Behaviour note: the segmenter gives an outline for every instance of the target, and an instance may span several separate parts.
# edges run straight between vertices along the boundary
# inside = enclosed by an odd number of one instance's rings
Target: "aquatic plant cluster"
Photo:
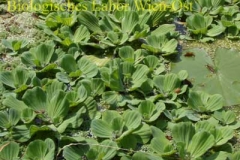
[[[7,160],[58,160],[62,159],[69,160],[116,160],[169,160],[174,159],[183,160],[217,160],[221,159],[240,160],[239,148],[234,148],[239,134],[240,123],[235,113],[231,110],[227,110],[224,106],[240,104],[239,95],[240,86],[238,73],[239,67],[240,52],[236,50],[217,48],[213,59],[203,50],[195,48],[181,51],[179,40],[194,40],[206,43],[222,36],[238,41],[240,33],[240,2],[230,0],[190,0],[178,1],[174,0],[156,1],[145,0],[97,1],[77,0],[65,2],[56,2],[49,0],[32,0],[23,7],[20,2],[7,1],[9,12],[27,10],[34,6],[45,6],[44,11],[38,8],[30,11],[41,20],[36,25],[39,30],[49,38],[45,41],[33,46],[29,45],[28,39],[16,40],[3,39],[1,43],[6,49],[5,56],[18,57],[20,62],[10,67],[1,66],[0,75],[0,143],[0,160]],[[177,26],[185,23],[186,31],[179,31]],[[78,10],[81,5],[84,9]]]

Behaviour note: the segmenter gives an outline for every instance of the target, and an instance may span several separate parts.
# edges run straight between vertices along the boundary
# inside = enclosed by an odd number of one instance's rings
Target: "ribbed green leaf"
[[[49,63],[50,61],[54,52],[54,47],[55,46],[46,44],[42,44],[38,46],[35,51],[36,59],[39,60],[42,65],[50,64]]]
[[[7,96],[7,98],[3,100],[2,104],[3,102],[3,106],[4,105],[10,108],[11,108],[21,111],[26,108],[28,107],[24,102],[19,100],[13,96],[12,95],[8,95],[10,96]]]
[[[185,144],[185,148],[187,148],[191,142],[193,137],[195,133],[195,130],[192,124],[193,123],[187,122],[182,122],[177,124],[173,127],[172,132],[172,134],[173,138],[176,143],[181,142]]]
[[[44,141],[40,140],[37,140],[30,142],[28,146],[26,151],[26,155],[24,155],[28,158],[33,159],[39,159],[50,160],[54,159],[54,155],[55,147],[54,142],[50,139],[49,138]]]
[[[15,142],[7,142],[3,143],[0,147],[0,159],[3,160],[16,160],[18,158],[19,150],[20,149],[19,144],[18,144]]]
[[[60,92],[57,92],[55,96],[52,98],[47,106],[47,112],[49,116],[52,120],[54,123],[58,123],[59,122],[67,115],[69,108],[69,104],[66,97],[64,92],[62,91],[58,91]]]
[[[117,154],[118,146],[116,143],[116,142],[110,140],[106,140],[102,142],[101,145],[105,146],[109,146],[107,147],[99,147],[99,150],[98,151],[100,155],[105,155],[101,158],[105,160],[110,160]]]
[[[26,108],[22,110],[21,116],[21,120],[25,123],[29,123],[35,118],[36,114],[31,108]]]
[[[123,118],[125,122],[125,124],[129,130],[134,129],[136,129],[141,123],[141,115],[136,111],[125,111],[123,115]]]
[[[98,72],[98,68],[97,68],[96,64],[95,64],[89,60],[88,59],[87,57],[82,57],[78,62],[78,66],[81,71],[82,71],[85,76],[91,78],[97,75]]]
[[[192,158],[197,158],[201,156],[207,151],[214,145],[214,136],[209,133],[205,131],[201,131],[203,132],[199,132],[195,134],[192,138],[190,143],[187,149],[188,153],[189,151]]]
[[[102,32],[99,26],[98,18],[95,15],[88,11],[81,11],[78,17],[78,21],[82,24],[86,26],[87,28],[93,32],[97,32],[98,33]]]
[[[91,129],[94,135],[98,137],[105,138],[112,138],[113,134],[113,131],[107,122],[97,119],[96,119],[92,121],[91,125]]]
[[[23,96],[23,98],[22,98],[24,102],[27,106],[31,108],[35,111],[45,111],[46,109],[46,102],[47,98],[45,92],[39,87],[35,87],[35,88],[27,90]]]
[[[8,71],[4,71],[0,73],[0,81],[4,84],[10,87],[15,88],[14,77],[11,72]]]
[[[122,20],[122,29],[123,33],[126,33],[130,34],[138,23],[139,19],[138,14],[134,11],[126,11],[124,14],[124,16]]]

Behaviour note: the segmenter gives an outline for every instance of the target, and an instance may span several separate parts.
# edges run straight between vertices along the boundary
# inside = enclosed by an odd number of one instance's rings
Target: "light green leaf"
[[[54,123],[58,123],[62,121],[65,116],[67,115],[69,108],[69,104],[66,97],[64,92],[62,91],[58,91],[60,92],[57,92],[55,96],[52,98],[47,106],[47,112],[49,116],[52,120]]]
[[[20,149],[19,144],[18,144],[15,142],[3,142],[5,143],[1,144],[0,149],[1,147],[0,152],[0,159],[3,160],[14,160],[18,159],[19,149]]]
[[[109,146],[107,147],[99,147],[99,150],[98,151],[100,155],[105,155],[101,158],[104,160],[109,160],[111,159],[117,154],[118,146],[116,143],[116,142],[110,140],[106,140],[102,142],[101,145],[104,146]]]
[[[128,34],[132,33],[132,32],[137,24],[138,24],[139,19],[138,14],[134,11],[126,11],[125,13],[124,11],[124,16],[122,20],[122,30],[124,33],[128,33]]]
[[[35,51],[36,59],[40,61],[41,65],[45,65],[50,63],[50,61],[54,52],[54,46],[49,44],[50,45],[46,44],[40,44],[36,49]]]
[[[75,113],[67,118],[67,119],[63,121],[57,129],[59,133],[63,133],[64,132],[66,128],[75,128],[80,127],[83,121],[83,119],[82,114],[86,112],[86,109],[83,107],[76,112],[78,113]]]
[[[217,94],[213,95],[209,95],[206,93],[198,91],[193,91],[189,93],[188,105],[192,108],[200,112],[209,112],[218,110],[222,108],[223,106],[223,101],[222,96]]]
[[[15,85],[14,81],[14,77],[11,72],[7,71],[4,71],[0,73],[0,82],[1,82],[6,85],[12,88],[16,88]]]
[[[160,25],[158,28],[151,32],[151,35],[162,36],[167,34],[168,33],[175,31],[176,27],[174,24],[162,24],[164,25]]]
[[[213,146],[215,142],[214,143],[215,139],[214,141],[214,136],[209,133],[205,131],[201,131],[203,132],[199,132],[194,135],[191,140],[187,149],[188,153],[189,151],[192,158],[197,158],[201,156]]]
[[[123,118],[125,122],[125,124],[128,129],[129,130],[136,129],[141,123],[141,115],[136,111],[125,111],[123,115]]]
[[[173,138],[176,143],[183,143],[185,144],[185,148],[187,148],[190,144],[195,133],[195,130],[192,124],[193,123],[187,122],[182,122],[177,124],[173,127],[172,132],[172,134]]]
[[[164,103],[159,103],[155,105],[153,102],[147,100],[142,102],[141,103],[138,107],[138,109],[143,118],[146,122],[150,122],[154,121],[159,117],[161,113],[165,108],[165,107]]]
[[[149,68],[152,72],[159,64],[158,58],[156,56],[150,55],[146,57],[145,56],[144,62]]]
[[[102,120],[96,119],[94,119],[91,123],[91,129],[94,135],[98,137],[105,138],[112,138],[113,134],[113,130],[108,123]]]
[[[119,56],[120,56],[122,60],[130,62],[134,62],[134,51],[132,47],[130,46],[123,46],[125,47],[121,47],[119,50]]]
[[[23,108],[21,115],[21,119],[24,123],[28,123],[32,122],[36,115],[36,113],[30,108],[25,108],[24,110]]]
[[[23,98],[22,98],[24,102],[27,106],[31,108],[35,111],[39,111],[41,112],[46,110],[46,102],[47,98],[45,92],[39,87],[35,87],[32,89],[27,90],[23,96]]]
[[[52,140],[48,138],[44,141],[41,140],[37,140],[30,142],[26,150],[26,157],[30,159],[39,159],[50,160],[54,159],[54,155],[55,147],[53,140]]]
[[[145,65],[139,64],[136,67],[136,69],[134,73],[132,75],[132,84],[133,84],[130,89],[131,90],[135,90],[135,89],[140,87],[146,80],[147,82],[147,73],[149,72],[149,68]]]
[[[19,100],[13,96],[11,95],[10,95],[5,98],[7,99],[4,99],[2,103],[3,103],[3,105],[7,106],[7,107],[15,109],[21,111],[28,107],[24,102]]]
[[[159,129],[155,127],[152,126],[151,128],[153,133],[154,138],[151,140],[150,147],[158,154],[169,154],[167,153],[171,154],[171,151],[173,154],[173,149],[172,145],[168,139],[167,139],[165,134]]]
[[[134,135],[135,135],[138,142],[139,143],[144,144],[148,143],[152,135],[151,129],[149,125],[145,123],[143,123],[131,133]]]
[[[64,148],[63,153],[63,157],[67,160],[82,160],[81,158],[85,153],[86,148],[90,147],[86,145],[86,146],[81,145],[77,146],[73,145],[75,146],[69,146]]]
[[[78,62],[78,66],[79,68],[83,73],[86,77],[91,78],[97,75],[98,71],[98,70],[97,66],[86,57],[82,57]]]
[[[82,25],[78,27],[74,34],[73,38],[73,42],[75,43],[79,43],[83,41],[83,42],[87,42],[90,38],[90,34],[87,28],[88,27],[86,27]]]
[[[93,32],[100,33],[102,32],[99,26],[98,18],[92,13],[88,11],[81,11],[78,17],[78,21],[82,24],[86,26],[87,28]]]

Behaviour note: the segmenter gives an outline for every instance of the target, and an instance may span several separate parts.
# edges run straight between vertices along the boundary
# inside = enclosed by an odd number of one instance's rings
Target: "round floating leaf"
[[[217,48],[214,55],[213,59],[204,51],[196,48],[194,49],[185,50],[177,63],[173,63],[171,67],[173,72],[177,73],[181,70],[186,70],[189,74],[189,79],[193,85],[195,90],[202,90],[211,94],[219,94],[223,96],[224,100],[224,105],[229,106],[233,105],[240,104],[240,91],[239,93],[240,87],[240,74],[236,74],[239,72],[240,65],[239,60],[240,62],[240,52],[235,50],[222,48]],[[187,56],[190,52],[194,56],[190,56],[192,57]]]

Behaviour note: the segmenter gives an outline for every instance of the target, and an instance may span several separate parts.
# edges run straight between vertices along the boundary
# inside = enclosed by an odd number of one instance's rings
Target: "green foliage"
[[[19,150],[20,150],[19,144],[18,144],[15,142],[6,142],[1,145],[0,158],[3,160],[13,160],[18,159]]]
[[[212,40],[223,33],[230,38],[237,39],[239,35],[239,4],[233,1],[215,0],[185,0],[183,5],[192,2],[193,8],[192,12],[185,11],[180,4],[176,4],[177,10],[172,10],[168,7],[163,11],[154,11],[150,8],[160,9],[157,1],[120,1],[130,4],[127,11],[95,11],[91,1],[74,0],[72,4],[90,7],[87,11],[63,11],[51,11],[48,5],[45,13],[41,13],[42,23],[37,25],[41,29],[49,36],[50,40],[22,53],[26,46],[25,41],[2,41],[3,45],[21,58],[22,64],[9,71],[2,69],[0,73],[1,100],[0,119],[0,159],[7,160],[14,160],[18,159],[29,160],[43,159],[47,160],[60,159],[73,160],[77,159],[108,160],[112,159],[135,160],[205,159],[209,160],[228,159],[239,159],[239,152],[234,153],[233,146],[240,124],[235,113],[230,110],[226,111],[224,105],[239,104],[239,55],[237,51],[220,48],[215,51],[214,60],[202,50],[192,49],[185,51],[179,57],[179,38],[185,38],[206,41]],[[175,24],[172,24],[177,15],[186,19],[186,25],[189,35],[180,35]],[[95,7],[107,7],[112,1],[101,0]],[[32,3],[53,4],[48,0],[36,0]],[[170,4],[174,2],[170,0],[165,3]]]
[[[15,55],[20,53],[24,51],[24,48],[25,50],[28,44],[29,43],[25,40],[7,40],[3,39],[2,42],[2,43],[6,48],[7,49],[11,51],[11,52],[7,54],[11,55]]]

